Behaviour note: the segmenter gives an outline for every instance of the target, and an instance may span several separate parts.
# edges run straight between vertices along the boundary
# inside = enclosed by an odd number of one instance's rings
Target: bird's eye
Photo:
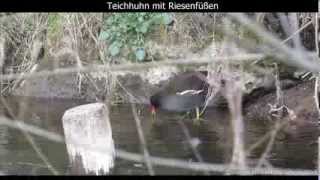
[[[223,87],[226,83],[225,80],[222,79],[220,82]]]

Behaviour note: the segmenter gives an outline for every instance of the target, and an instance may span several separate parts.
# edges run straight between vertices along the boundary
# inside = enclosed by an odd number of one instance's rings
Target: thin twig
[[[42,137],[54,142],[64,143],[64,137],[60,135],[53,132],[48,131],[35,126],[29,125],[20,120],[15,120],[13,121],[3,116],[0,116],[0,125],[3,125],[16,129],[22,128],[25,131],[29,133],[31,133],[40,137]]]
[[[312,24],[312,21],[310,21],[308,22],[302,26],[293,33],[291,35],[281,42],[283,44],[284,44],[290,40],[295,37],[297,37],[297,38],[295,38],[294,42],[296,49],[301,49],[302,46],[301,45],[299,35],[298,37],[296,35],[298,34],[311,24]],[[292,17],[292,15],[290,15],[290,20],[291,20],[295,21],[291,23],[296,24],[293,26],[297,26],[297,20]],[[282,20],[281,22],[283,22]],[[288,35],[288,32],[287,33]]]
[[[279,71],[278,66],[275,62],[274,64],[275,68],[274,67],[275,74],[275,78],[276,94],[276,107],[282,107],[284,104],[283,92],[281,88],[281,85]]]
[[[149,174],[151,175],[155,175],[155,173],[152,164],[150,160],[150,156],[144,136],[142,129],[141,124],[140,118],[139,118],[137,113],[135,104],[133,103],[131,103],[132,110],[134,119],[136,124],[136,126],[138,133],[141,145],[142,151],[143,149],[144,159],[148,169]]]
[[[137,63],[133,64],[127,64],[107,66],[101,65],[94,65],[89,67],[85,67],[77,68],[79,67],[63,68],[57,69],[53,71],[43,71],[35,73],[27,73],[23,75],[23,78],[28,79],[32,78],[39,77],[54,75],[62,75],[81,72],[83,73],[87,73],[101,71],[101,72],[108,71],[116,72],[123,71],[131,71],[135,72],[140,70],[144,70],[147,68],[152,68],[161,66],[176,65],[184,65],[188,66],[199,65],[205,65],[209,63],[216,62],[233,61],[252,61],[266,57],[260,54],[247,54],[245,55],[239,55],[227,57],[217,57],[213,60],[210,58],[195,59],[192,58],[188,60],[168,60],[155,63],[156,62],[151,62],[140,64]],[[5,80],[13,80],[20,77],[20,73],[16,73],[18,74],[3,75],[0,79]],[[312,68],[318,68],[317,66]],[[320,72],[320,66],[319,69]]]
[[[157,157],[150,156],[149,160],[155,165],[165,166],[170,167],[186,169],[197,171],[207,171],[225,173],[228,166],[219,164],[207,163],[201,163],[185,161],[177,159]],[[30,125],[26,124],[21,121],[16,120],[14,122],[4,117],[0,117],[0,125],[4,125],[18,130],[21,126],[26,131],[32,134],[45,138],[54,142],[64,143],[64,139],[61,135]],[[275,175],[316,175],[318,170],[287,169],[283,168],[260,168],[254,169],[249,167],[246,173],[254,175],[254,174]],[[116,148],[116,157],[126,160],[138,162],[144,162],[144,156],[139,154],[127,152]]]
[[[281,44],[281,40],[277,38],[252,21],[246,16],[242,13],[230,13],[228,15],[242,24],[246,26],[260,37],[267,43],[272,46],[276,49],[278,53],[275,52],[274,55],[280,59],[277,59],[289,65],[292,65],[313,72],[319,72],[320,70],[320,65],[319,61],[314,61],[311,57],[307,56],[302,57],[300,52],[295,51],[283,44]]]
[[[277,132],[279,131],[281,127],[280,123],[281,121],[280,117],[282,117],[283,113],[284,101],[283,97],[283,93],[281,89],[279,73],[278,67],[276,63],[274,63],[275,69],[274,67],[275,73],[275,77],[276,95],[276,101],[275,106],[277,109],[278,118],[277,119],[277,123],[275,124],[275,128],[271,130],[270,139],[266,148],[260,158],[256,167],[260,167],[267,161],[266,159],[269,153],[272,149]],[[280,108],[277,107],[282,107]]]
[[[232,119],[231,120],[232,124],[233,136],[233,149],[231,169],[232,171],[235,167],[239,167],[236,169],[241,169],[245,171],[247,167],[246,160],[246,155],[244,149],[244,125],[242,115],[242,93],[240,83],[229,80],[226,83],[226,96]]]
[[[320,119],[320,114],[319,99],[319,75],[318,72],[315,79],[314,92],[314,96],[315,104],[318,114],[318,119]]]
[[[290,40],[296,35],[300,33],[302,31],[307,27],[312,24],[312,21],[309,21],[309,22],[305,24],[302,26],[288,37],[280,43],[283,44],[284,44]]]
[[[54,71],[46,71],[35,73],[22,74],[23,78],[41,77],[45,75],[62,74],[67,74],[77,72],[116,71],[137,71],[147,68],[151,68],[155,66],[166,65],[199,65],[211,63],[215,61],[238,60],[251,60],[250,57],[239,58],[230,57],[224,58],[218,57],[214,60],[208,59],[198,59],[192,58],[188,60],[170,61],[164,61],[155,63],[135,64],[124,65],[106,66],[79,67],[63,69],[58,69]],[[135,118],[140,140],[141,140],[144,152],[144,156],[137,154],[130,153],[117,150],[117,156],[124,159],[142,162],[146,162],[150,174],[150,169],[152,168],[151,163],[155,165],[163,165],[171,167],[177,167],[194,170],[203,171],[209,171],[225,173],[227,168],[227,165],[218,165],[206,163],[189,163],[184,161],[171,159],[159,158],[149,156],[142,131],[140,119],[139,119],[134,106],[133,111]],[[293,49],[291,49],[286,46],[282,46],[287,40],[281,41],[272,36],[265,36],[269,43],[270,44],[280,50],[279,54],[288,56],[294,61],[289,63],[295,63],[299,66],[301,66],[311,71],[316,72],[320,70],[319,64],[310,62],[310,56],[305,59],[301,59],[301,56],[297,56]],[[42,137],[49,137],[56,140],[62,140],[59,142],[64,142],[63,137],[54,133],[51,133],[38,128],[23,123],[16,120],[12,121],[9,121],[0,117],[0,124],[4,124],[11,127],[20,129],[23,128],[26,132],[40,135]],[[279,169],[274,168],[270,169],[257,167],[256,169],[247,169],[246,173],[268,173],[269,169],[270,173],[288,174],[293,172],[293,170]],[[82,37],[83,33],[75,28],[68,28],[71,38],[76,48],[79,44],[77,37]],[[69,25],[82,27],[86,26],[88,28],[87,22],[84,17],[82,25],[75,16],[75,22],[68,21]],[[21,74],[16,74],[10,75],[3,75],[0,79],[5,80],[17,79]],[[305,24],[288,38],[292,38],[308,25]],[[264,55],[259,55],[251,57],[254,60],[265,57]],[[319,53],[317,31],[316,34],[316,44],[318,55]],[[274,136],[274,131],[270,131],[265,137]],[[260,31],[259,29],[255,29],[258,34],[263,35],[265,31]],[[318,91],[318,80],[316,82],[315,93]],[[307,172],[313,174],[313,171],[301,171],[302,174]],[[93,35],[91,31],[89,31],[97,45],[98,44]],[[239,168],[239,174],[243,171],[240,166],[235,168]],[[237,111],[236,115],[238,116],[239,112],[238,107],[236,107]],[[267,152],[272,148],[270,147],[264,152]],[[81,62],[78,55],[77,61]],[[32,40],[35,35],[35,33],[33,33]],[[274,144],[270,140],[269,144]],[[74,18],[72,14],[70,18]],[[279,126],[283,125],[279,122]],[[299,173],[298,169],[295,173]],[[239,130],[242,131],[242,126]],[[238,138],[243,139],[243,136]],[[265,138],[261,138],[262,141]],[[310,22],[306,23],[309,25]]]
[[[186,139],[193,153],[199,162],[203,163],[204,161],[200,153],[197,149],[191,142],[191,136],[188,130],[188,129],[183,121],[183,119],[179,119],[181,120],[178,120],[178,122],[180,125],[182,129],[184,134],[186,137]],[[204,171],[205,175],[210,175],[210,173],[208,171]]]
[[[129,99],[133,101],[131,102],[129,103],[138,103],[141,101],[139,99],[135,97],[132,93],[128,92],[130,91],[126,89],[119,80],[118,78],[115,78],[117,83],[122,90],[123,88],[124,92],[129,96],[127,97],[132,97]]]
[[[189,162],[181,160],[168,158],[152,157],[150,157],[150,161],[154,164],[161,166],[172,167],[177,168],[188,169],[196,171],[209,171],[219,173],[225,173],[228,166],[226,165],[213,164],[209,163],[205,163]],[[248,168],[244,173],[251,175],[306,175],[315,175],[317,174],[317,170],[308,170],[296,169],[274,168]],[[133,153],[126,152],[121,150],[117,150],[116,152],[117,156],[127,160],[139,162],[143,162],[144,161],[143,156]],[[241,172],[243,170],[237,169]]]
[[[47,166],[50,171],[55,175],[59,175],[59,173],[52,165],[46,156],[45,156],[40,148],[35,142],[31,135],[26,131],[18,124],[18,127],[19,129],[23,134],[26,138],[28,142],[35,151],[40,158]],[[5,100],[4,98],[0,97],[1,102],[5,107],[10,115],[10,116],[14,118],[12,121],[16,122],[17,117],[15,115],[12,111],[8,104]]]
[[[260,160],[259,160],[257,165],[256,168],[260,168],[263,164],[264,163],[267,161],[267,157],[272,149],[276,136],[281,127],[279,123],[277,123],[276,122],[275,127],[272,131],[271,129],[270,141],[269,141],[267,146],[260,158]]]
[[[1,77],[3,73],[4,62],[6,54],[5,53],[5,38],[2,36],[0,36],[0,73]],[[0,97],[2,94],[2,92],[1,92],[3,88],[3,80],[0,80]]]
[[[248,148],[246,152],[246,154],[250,154],[253,150],[257,148],[263,143],[267,140],[268,140],[269,137],[273,135],[271,134],[274,132],[270,131],[267,133],[262,137],[255,143]],[[284,119],[283,121],[280,122],[279,127],[281,128],[285,126],[290,122],[289,119],[285,119],[287,120]]]
[[[319,26],[318,19],[318,13],[315,13],[315,46],[317,54],[318,57],[319,55],[319,34],[318,30]]]
[[[320,113],[319,96],[319,72],[317,73],[315,73],[316,78],[315,79],[314,92],[314,96],[316,108],[318,112],[318,119],[320,119]],[[318,28],[318,13],[315,13],[315,48],[317,55],[318,57],[319,55],[319,45]]]
[[[318,137],[318,164],[317,162],[318,170],[318,175],[320,175],[320,137]]]

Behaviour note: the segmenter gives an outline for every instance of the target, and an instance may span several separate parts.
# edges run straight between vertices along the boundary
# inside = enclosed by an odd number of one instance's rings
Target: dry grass
[[[106,45],[98,40],[98,32],[101,27],[103,14],[99,13],[58,13],[54,14],[40,13],[24,13],[0,17],[0,36],[1,100],[4,101],[2,95],[9,93],[14,89],[19,87],[25,80],[46,75],[60,75],[77,72],[79,79],[79,90],[81,89],[83,78],[87,79],[94,85],[90,72],[108,73],[111,77],[106,84],[114,84],[107,90],[109,99],[114,92],[114,86],[117,82],[116,78],[112,76],[113,72],[124,71],[135,71],[161,65],[194,67],[198,65],[205,65],[209,71],[208,81],[214,88],[208,99],[214,98],[218,90],[222,87],[219,80],[227,78],[225,94],[232,117],[233,147],[232,160],[227,164],[213,164],[203,162],[201,155],[197,150],[190,145],[199,162],[193,163],[178,160],[150,156],[144,137],[139,118],[133,105],[133,118],[136,122],[142,149],[143,155],[117,150],[117,157],[129,160],[146,163],[150,175],[156,174],[152,166],[157,165],[182,168],[205,172],[217,172],[225,174],[275,174],[298,175],[315,175],[317,171],[309,170],[283,169],[274,167],[266,160],[273,146],[274,140],[278,132],[288,121],[279,120],[273,129],[248,149],[244,146],[244,126],[241,103],[245,84],[243,78],[245,69],[243,64],[248,63],[255,65],[257,61],[261,61],[267,56],[272,56],[282,64],[292,65],[305,71],[314,73],[317,78],[315,86],[315,104],[320,114],[318,98],[320,64],[319,61],[318,14],[312,14],[314,20],[309,20],[310,14],[301,14],[293,13],[288,16],[278,13],[280,24],[286,36],[282,39],[262,26],[266,16],[265,12],[256,15],[256,21],[242,13],[226,14],[174,14],[175,24],[171,31],[165,31],[154,34],[156,46],[148,46],[150,52],[165,51],[163,58],[168,58],[169,51],[174,51],[170,57],[174,57],[179,60],[168,60],[138,64],[128,64],[112,65],[105,55]],[[32,138],[31,133],[56,142],[65,143],[62,136],[22,122],[24,110],[24,108],[18,118],[11,112],[12,121],[0,116],[0,124],[21,130],[30,144],[52,174],[58,174]],[[268,144],[256,167],[248,167],[247,162],[247,156],[250,152],[268,139]],[[314,36],[315,48],[311,51],[306,49],[299,34],[303,33],[309,26],[314,26]],[[278,103],[271,106],[271,110],[279,112],[285,110],[292,114],[291,118],[294,118],[293,113],[281,101],[282,96],[278,79],[276,82]],[[245,45],[252,43],[256,44],[255,40],[242,35],[242,31],[249,30],[260,42],[256,48],[261,50],[257,53],[249,53]],[[37,66],[42,63],[41,59],[51,60],[53,68],[45,71],[37,72]],[[71,66],[61,67],[58,62],[65,57],[72,59]],[[219,51],[217,55],[213,57],[206,54],[214,54],[211,44],[218,44]],[[190,139],[186,127],[182,126],[187,140]],[[186,59],[192,52],[204,56],[196,56]],[[276,80],[278,78],[278,71],[276,67]],[[10,113],[11,107],[5,107]],[[276,117],[281,120],[281,113]],[[235,69],[235,64],[241,66]],[[221,35],[222,28],[225,34]],[[182,52],[186,55],[179,56]],[[167,47],[179,47],[171,49]],[[43,55],[41,49],[45,49]],[[232,26],[236,24],[236,29]]]

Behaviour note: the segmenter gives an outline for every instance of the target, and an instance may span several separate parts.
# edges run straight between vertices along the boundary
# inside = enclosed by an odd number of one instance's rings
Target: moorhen
[[[196,109],[196,120],[199,120],[200,118],[199,108],[204,106],[209,85],[206,80],[207,72],[203,71],[196,72],[192,71],[193,72],[185,72],[176,76],[171,80],[155,94],[151,96],[150,100],[151,106],[151,112],[154,120],[155,118],[155,114],[157,109],[161,109],[169,111],[178,112],[185,112]]]

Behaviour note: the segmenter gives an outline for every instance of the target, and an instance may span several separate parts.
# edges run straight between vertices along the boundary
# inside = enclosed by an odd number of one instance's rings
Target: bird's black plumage
[[[150,102],[153,107],[157,109],[162,109],[170,111],[181,112],[188,111],[204,105],[209,85],[206,80],[206,72],[185,72],[178,75],[171,79],[169,82],[150,98]]]

